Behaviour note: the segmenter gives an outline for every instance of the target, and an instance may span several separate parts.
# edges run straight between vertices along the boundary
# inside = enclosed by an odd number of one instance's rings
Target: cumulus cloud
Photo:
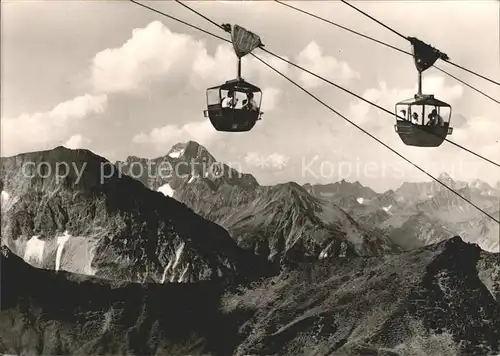
[[[59,104],[50,111],[31,114],[24,114],[15,118],[2,118],[1,124],[2,128],[1,137],[2,155],[12,155],[25,151],[43,149],[50,145],[60,142],[66,138],[73,125],[91,114],[98,114],[105,111],[107,103],[107,95],[101,95],[95,96],[87,94]]]
[[[200,41],[189,35],[173,32],[159,21],[155,21],[142,28],[133,29],[131,38],[118,48],[109,48],[96,54],[92,62],[91,79],[95,91],[108,93],[117,92],[134,92],[144,89],[153,81],[169,81],[170,86],[174,80],[178,83],[189,83],[198,89],[205,89],[209,86],[221,84],[230,79],[236,78],[237,72],[237,60],[231,44],[222,44],[217,46],[214,55],[209,54],[204,42]],[[253,57],[247,56],[242,59],[242,75],[246,80],[258,82],[259,87],[264,79],[264,84],[269,84],[270,77],[276,79],[275,74]],[[266,54],[258,54],[262,58],[281,71],[285,72],[289,69],[286,63]]]
[[[279,89],[270,87],[271,88],[266,88],[262,90],[262,98],[261,109],[264,111],[271,111],[275,109],[278,104],[279,99],[282,93],[283,92]]]
[[[467,142],[470,146],[475,147],[480,150],[485,154],[489,154],[489,158],[495,158],[497,161],[500,160],[500,124],[498,121],[491,118],[481,117],[474,117],[469,119],[466,124],[460,127],[455,127],[452,137],[456,142]]]
[[[171,146],[177,142],[193,140],[193,141],[202,142],[206,144],[215,137],[217,133],[212,126],[209,120],[205,120],[201,121],[196,121],[181,125],[175,125],[171,124],[158,128],[154,128],[151,132],[147,133],[143,132],[133,137],[133,142],[140,144],[150,144],[155,146],[160,151]]]
[[[65,142],[64,146],[71,149],[77,149],[84,148],[91,143],[91,140],[85,137],[80,134],[75,134],[77,135],[73,135]]]
[[[144,28],[134,29],[131,38],[119,48],[109,48],[96,54],[93,60],[91,71],[93,85],[96,92],[127,92],[141,90],[152,81],[168,77],[181,79],[189,73],[192,67],[193,60],[205,53],[204,43],[195,40],[192,36],[172,32],[159,21],[154,21]]]
[[[221,84],[227,80],[236,78],[237,72],[237,58],[234,53],[232,45],[228,44],[222,44],[217,47],[212,57],[205,48],[201,53],[197,53],[197,55],[193,62],[193,74],[191,78],[193,83],[214,83],[214,85]],[[260,86],[266,85],[280,80],[280,78],[270,69],[254,57],[248,55],[242,58],[242,77],[246,80]],[[286,75],[290,69],[290,65],[283,61],[273,56],[255,51],[257,56],[270,65]],[[285,55],[283,58],[288,59]]]
[[[333,57],[332,56],[324,55],[322,49],[316,42],[312,41],[301,51],[297,57],[297,61],[299,65],[315,73],[340,84],[345,84],[354,79],[359,79],[361,75],[352,69],[347,62],[340,61]],[[299,77],[303,85],[307,88],[311,89],[319,86],[322,82],[321,80],[301,70]]]

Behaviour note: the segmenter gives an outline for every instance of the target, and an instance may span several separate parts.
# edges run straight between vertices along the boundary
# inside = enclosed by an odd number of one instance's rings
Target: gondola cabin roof
[[[435,98],[434,99],[434,95],[420,95],[422,96],[415,95],[415,97],[410,99],[405,100],[397,103],[396,105],[427,105],[441,107],[450,107],[452,106],[447,103],[442,101]]]
[[[261,92],[260,88],[252,84],[247,82],[243,79],[235,79],[227,81],[224,84],[217,86],[209,88],[208,90],[216,89],[227,90],[233,89],[240,92],[246,92],[244,93],[254,92]]]

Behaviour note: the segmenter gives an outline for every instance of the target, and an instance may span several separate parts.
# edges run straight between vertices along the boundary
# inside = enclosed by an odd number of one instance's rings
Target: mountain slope
[[[435,181],[430,182],[404,183],[396,191],[390,190],[368,198],[356,198],[351,193],[330,195],[326,198],[339,205],[349,213],[360,224],[381,228],[395,243],[406,249],[420,247],[441,241],[457,234],[463,237],[468,242],[477,243],[485,250],[499,252],[499,225],[493,221],[466,201]],[[470,183],[459,181],[455,181],[444,172],[438,177],[442,182],[454,189],[462,196],[469,200],[493,216],[499,216],[500,200],[500,191],[486,183],[478,179]],[[346,187],[346,192],[361,191],[357,183],[339,182],[338,186],[342,185]],[[312,190],[316,196],[323,196],[322,192],[326,190],[329,185],[316,185]]]
[[[396,246],[376,231],[371,231],[359,225],[344,211],[338,206],[323,199],[315,198],[302,187],[292,182],[265,187],[259,185],[253,176],[241,173],[217,161],[203,146],[191,141],[175,145],[167,157],[173,153],[176,161],[182,163],[190,161],[190,171],[179,173],[167,182],[173,190],[173,197],[187,205],[198,214],[226,228],[240,247],[264,257],[273,262],[295,262],[347,254],[366,255],[396,250]],[[207,167],[220,167],[217,175],[211,174],[200,175],[201,171],[197,167]],[[126,167],[145,164],[143,160],[130,158]],[[153,185],[142,179],[151,189],[155,189],[159,184]],[[366,195],[377,194],[365,188]],[[152,161],[161,161],[165,157],[160,157]]]
[[[305,184],[303,187],[309,192],[315,195],[324,197],[328,197],[334,200],[339,200],[343,198],[353,198],[357,199],[361,204],[363,200],[368,200],[377,196],[378,194],[370,188],[365,187],[358,182],[357,181],[352,183],[348,182],[343,178],[341,181],[333,183],[327,184],[317,184],[313,185],[309,184]]]
[[[286,271],[280,276],[243,291],[229,299],[224,310],[231,312],[241,309],[255,311],[253,318],[241,329],[246,338],[238,348],[236,354],[267,355],[271,354],[288,355],[302,354],[316,355],[496,355],[500,350],[500,322],[497,317],[500,311],[500,301],[491,291],[498,291],[500,280],[498,255],[482,252],[477,246],[465,244],[459,237],[411,252],[383,257],[344,259],[332,261],[320,261],[293,271]],[[495,275],[488,274],[493,270],[497,271]]]
[[[270,187],[261,187],[252,201],[229,218],[225,224],[232,235],[236,237],[239,245],[259,251],[264,251],[272,259],[276,257],[294,262],[349,255],[373,255],[394,250],[390,242],[382,237],[371,232],[366,231],[346,213],[336,205],[309,195],[306,190],[295,183],[291,182]]]
[[[102,354],[125,355],[164,355],[166,351],[171,355],[194,354],[211,354],[228,355],[232,347],[230,339],[236,332],[218,309],[223,286],[214,281],[194,283],[140,284],[114,281],[63,272],[57,272],[32,268],[3,246],[1,257],[1,292],[2,308],[0,314],[0,350],[1,354],[59,355],[68,354],[91,355]]]
[[[233,290],[225,290],[216,280],[189,284],[148,284],[120,283],[93,277],[36,269],[23,262],[4,247],[0,256],[1,271],[0,352],[4,354],[110,354],[114,355],[133,354],[163,355],[167,354],[218,355],[298,355],[497,355],[500,351],[500,298],[499,255],[481,251],[477,246],[466,244],[458,237],[411,252],[388,256],[325,260],[302,264],[293,270],[285,270],[279,275]]]
[[[259,271],[260,262],[238,247],[223,228],[195,214],[189,208],[175,200],[148,189],[138,181],[120,173],[111,163],[87,150],[73,150],[59,147],[54,150],[30,153],[0,159],[0,181],[2,190],[9,195],[9,210],[2,210],[2,242],[35,266],[97,275],[115,279],[139,281],[150,280],[158,282],[175,281],[190,282],[208,279],[246,277],[253,273],[248,264],[258,264],[254,268]],[[70,167],[64,178],[56,176],[56,168],[62,166]],[[38,173],[33,167],[41,167]]]

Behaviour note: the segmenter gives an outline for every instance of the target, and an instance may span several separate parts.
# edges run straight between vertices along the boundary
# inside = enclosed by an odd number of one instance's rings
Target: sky
[[[274,184],[287,181],[327,183],[341,180],[358,181],[378,191],[397,188],[403,181],[424,181],[430,178],[335,114],[279,75],[249,56],[243,58],[242,77],[262,89],[263,119],[248,133],[225,133],[215,131],[203,114],[206,104],[206,89],[236,77],[236,59],[231,45],[126,1],[3,1],[1,5],[1,86],[1,156],[9,156],[24,152],[50,149],[60,145],[70,148],[86,148],[112,161],[123,160],[130,155],[153,158],[165,155],[175,143],[193,140],[205,146],[216,159],[255,176],[261,184]],[[218,23],[238,24],[259,35],[266,48],[392,111],[397,102],[412,97],[417,88],[417,74],[412,58],[270,1],[215,1],[186,2]],[[500,82],[500,6],[498,1],[451,1],[360,1],[352,3],[407,36],[415,36],[446,53],[454,62]],[[434,176],[446,171],[453,179],[468,180],[481,179],[493,185],[500,180],[500,169],[446,142],[438,148],[406,147],[394,131],[395,118],[324,82],[256,49],[254,53],[357,124]],[[500,163],[500,105],[432,68],[424,72],[423,91],[453,105],[451,125],[455,128],[450,140]],[[289,3],[408,51],[412,48],[408,42],[338,1],[294,1]],[[227,38],[227,34],[173,1],[151,1],[146,4]],[[500,100],[500,88],[439,60],[436,65]]]

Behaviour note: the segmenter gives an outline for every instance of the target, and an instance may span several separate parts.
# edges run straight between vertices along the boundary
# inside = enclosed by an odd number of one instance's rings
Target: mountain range
[[[239,172],[216,160],[204,147],[192,141],[175,145],[167,155],[150,160],[128,157],[125,162],[117,162],[123,173],[135,176],[134,168],[143,174],[136,177],[151,189],[167,192],[171,196],[184,203],[200,215],[224,227],[236,241],[240,247],[266,258],[271,262],[279,265],[342,255],[373,255],[399,250],[398,246],[380,232],[361,225],[336,203],[323,198],[309,194],[306,189],[293,182],[289,182],[272,186],[260,186],[253,176]],[[165,166],[174,167],[171,171],[178,174],[162,174],[160,179],[156,170],[154,179],[148,178],[147,166],[161,166],[163,161]],[[181,170],[181,167],[192,167],[192,170]]]
[[[498,252],[500,236],[499,225],[459,196],[442,185],[434,181],[430,182],[404,183],[397,189],[378,194],[356,182],[352,183],[343,181],[327,185],[315,185],[305,184],[306,189],[313,195],[325,197],[341,206],[358,221],[364,221],[383,230],[390,239],[403,248],[410,249],[441,241],[455,235],[461,235],[467,242],[477,243],[484,249],[489,251]],[[453,180],[444,172],[438,179],[459,194],[475,204],[492,216],[500,218],[500,189],[494,188],[488,184],[479,180],[470,183]],[[347,194],[342,192],[356,192]]]
[[[191,141],[177,144],[165,155],[151,160],[132,156],[114,164],[88,150],[71,150],[64,147],[0,158],[1,222],[1,272],[0,350],[1,354],[120,354],[161,355],[170,354],[237,355],[498,355],[500,351],[500,258],[498,251],[498,225],[436,182],[404,183],[399,189],[378,193],[356,182],[342,181],[325,185],[301,185],[291,182],[262,187],[251,174],[243,174],[216,160],[203,146]],[[442,180],[486,211],[498,214],[499,190],[480,181],[459,183],[442,174]]]
[[[269,259],[293,253],[290,248],[300,242],[308,246],[305,252],[299,243],[296,248],[302,251],[298,256],[324,256],[327,248],[334,241],[312,238],[322,234],[342,236],[348,246],[355,245],[353,252],[358,255],[380,253],[425,246],[459,234],[468,242],[478,243],[483,249],[496,252],[500,249],[500,233],[498,223],[487,217],[457,195],[436,181],[403,183],[398,189],[379,193],[357,182],[342,181],[328,184],[306,184],[300,187],[294,181],[270,186],[261,186],[253,176],[239,172],[216,160],[204,147],[193,141],[177,144],[164,156],[149,160],[129,156],[125,162],[119,162],[127,174],[131,167],[142,167],[144,173],[148,165],[159,166],[161,161],[184,169],[158,180],[158,172],[153,173],[154,180],[146,179],[146,174],[136,177],[151,189],[167,190],[170,196],[186,204],[198,214],[226,228],[240,246],[268,255]],[[444,172],[437,179],[492,215],[500,217],[500,189],[478,179],[472,182],[455,181]],[[207,168],[202,173],[199,166]],[[261,229],[263,223],[267,228]]]

